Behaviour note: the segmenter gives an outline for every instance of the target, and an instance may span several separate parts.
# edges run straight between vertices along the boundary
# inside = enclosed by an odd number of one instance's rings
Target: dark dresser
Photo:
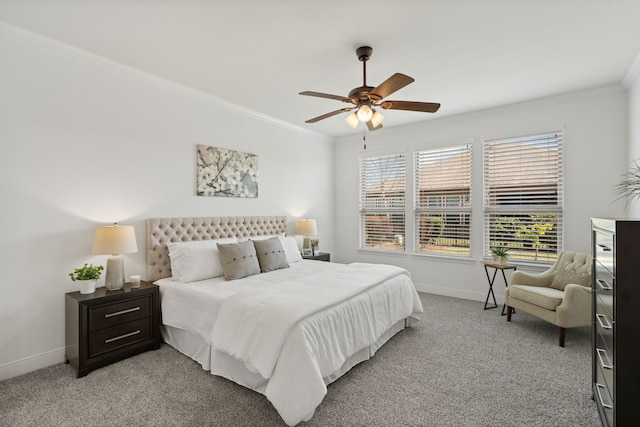
[[[75,368],[77,377],[81,377],[98,368],[148,350],[159,348],[161,343],[160,334],[160,299],[158,286],[142,281],[139,288],[131,288],[127,282],[121,290],[110,291],[103,287],[97,288],[93,294],[82,294],[78,292],[65,293],[66,339],[65,361]]]
[[[593,288],[593,322],[592,355],[593,392],[603,425],[608,427],[637,425],[640,420],[640,228],[640,220],[617,220],[593,218],[592,222]]]

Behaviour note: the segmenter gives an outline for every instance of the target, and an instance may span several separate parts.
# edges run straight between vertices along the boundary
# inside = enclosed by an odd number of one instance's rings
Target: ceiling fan
[[[339,109],[308,120],[305,123],[314,123],[341,113],[356,110],[344,120],[351,126],[356,128],[359,122],[364,122],[370,131],[380,129],[384,118],[374,107],[380,107],[384,109],[412,111],[434,113],[439,109],[440,103],[435,103],[389,100],[383,100],[388,96],[411,83],[415,79],[400,73],[396,73],[376,87],[366,86],[366,61],[371,57],[373,49],[368,46],[361,46],[356,51],[357,57],[363,64],[363,85],[351,90],[347,97],[310,91],[299,92],[300,95],[312,96],[333,99],[354,105]]]

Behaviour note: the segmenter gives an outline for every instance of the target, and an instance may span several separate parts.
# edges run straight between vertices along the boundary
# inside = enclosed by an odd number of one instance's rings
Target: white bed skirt
[[[260,374],[248,370],[242,361],[236,359],[223,352],[214,349],[199,336],[186,330],[165,325],[161,325],[161,333],[165,342],[200,364],[204,370],[209,371],[213,374],[226,378],[248,388],[263,394],[266,388],[267,382]],[[324,378],[325,384],[329,384],[338,379],[356,365],[373,357],[377,350],[396,334],[404,329],[409,319],[404,319],[395,324],[385,332],[371,345],[357,352],[347,359],[339,369]]]

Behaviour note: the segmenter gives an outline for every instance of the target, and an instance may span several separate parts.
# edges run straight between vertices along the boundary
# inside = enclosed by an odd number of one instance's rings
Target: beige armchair
[[[530,274],[519,271],[513,273],[508,287],[505,292],[505,303],[507,307],[507,321],[511,321],[512,314],[514,308],[541,318],[559,327],[559,345],[563,348],[565,344],[566,328],[570,328],[590,325],[592,320],[591,305],[592,305],[591,290],[592,256],[588,254],[565,251],[561,253],[557,260],[551,268],[541,274]]]

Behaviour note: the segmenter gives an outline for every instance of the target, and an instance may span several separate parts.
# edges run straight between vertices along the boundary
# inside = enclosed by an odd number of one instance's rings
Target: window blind
[[[470,256],[471,192],[471,184],[472,146],[469,144],[432,150],[414,151],[414,213],[415,225],[414,252],[419,253],[460,256]]]
[[[404,153],[391,154],[364,158],[360,158],[360,248],[399,251],[405,251],[405,179],[406,162]]]
[[[491,258],[490,249],[498,246],[508,248],[510,260],[541,262],[553,262],[563,247],[563,131],[513,138],[485,141],[484,146],[484,257]]]

